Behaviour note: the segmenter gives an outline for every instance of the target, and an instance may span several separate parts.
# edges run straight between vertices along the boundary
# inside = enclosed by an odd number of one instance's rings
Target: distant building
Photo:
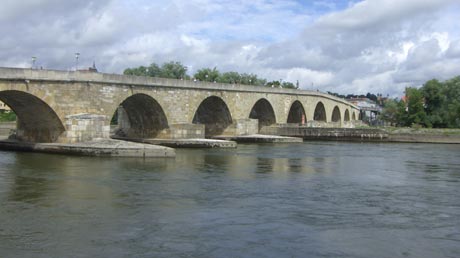
[[[7,111],[7,112],[11,111],[11,108],[7,105],[4,103],[0,101],[0,111],[4,111],[3,112]]]
[[[359,107],[360,109],[360,119],[364,121],[369,122],[370,124],[375,122],[377,120],[377,116],[382,112],[382,107],[372,100],[367,98],[349,98],[351,99],[347,99],[347,101]]]

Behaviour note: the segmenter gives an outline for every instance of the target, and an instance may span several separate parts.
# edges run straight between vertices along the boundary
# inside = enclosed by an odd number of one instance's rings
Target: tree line
[[[445,81],[441,82],[435,79],[428,81],[420,88],[408,87],[405,91],[405,98],[401,99],[393,99],[386,101],[380,118],[396,126],[403,126],[437,128],[460,128],[460,76]]]
[[[280,80],[270,81],[259,77],[255,74],[241,73],[231,71],[229,72],[219,72],[216,67],[212,68],[203,68],[198,70],[192,77],[187,74],[187,67],[179,62],[172,61],[161,64],[161,66],[155,63],[153,63],[148,66],[141,66],[133,68],[128,68],[124,70],[123,74],[128,75],[155,77],[192,80],[220,83],[239,84],[282,88],[299,89],[299,84],[297,80],[296,84],[290,82],[284,82]]]

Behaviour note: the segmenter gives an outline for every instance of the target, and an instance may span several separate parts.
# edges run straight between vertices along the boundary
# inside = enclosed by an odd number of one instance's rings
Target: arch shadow
[[[272,124],[276,123],[276,119],[274,111],[272,106],[269,101],[264,98],[262,98],[257,101],[252,108],[249,115],[249,118],[254,119],[258,119],[259,126],[259,130],[264,126],[268,126]]]
[[[300,101],[296,100],[297,101],[294,101],[290,108],[288,116],[287,123],[293,123],[304,124],[306,120],[306,116],[304,108]]]
[[[349,120],[350,122],[350,114],[348,109],[346,109],[345,112],[344,117],[344,121],[348,122]]]
[[[39,98],[29,93],[13,90],[0,91],[0,100],[10,107],[17,116],[17,128],[15,138],[22,141],[33,142],[46,142],[44,143],[56,142],[61,134],[65,132],[65,128],[61,120],[53,109],[49,105]]]
[[[340,122],[341,118],[340,109],[339,110],[338,106],[335,106],[332,113],[331,121],[334,122]]]
[[[216,96],[210,96],[201,102],[201,103],[197,109],[193,118],[192,123],[197,124],[205,124],[205,136],[207,138],[222,134],[228,126],[232,124],[232,119],[231,114],[225,102],[220,98]]]
[[[318,102],[315,108],[314,115],[313,119],[316,121],[321,121],[325,122],[327,121],[326,117],[326,113],[324,105],[322,102]]]
[[[135,138],[156,138],[160,132],[169,127],[167,118],[160,104],[152,97],[146,94],[138,93],[126,98],[120,105],[114,113],[114,117],[111,121],[118,120],[118,127],[114,134],[117,136]]]

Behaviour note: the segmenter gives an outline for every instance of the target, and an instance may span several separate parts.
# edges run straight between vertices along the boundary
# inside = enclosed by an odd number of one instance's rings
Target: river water
[[[225,150],[206,149],[178,150],[176,159],[96,158],[27,153],[0,152],[0,257],[269,257],[460,257],[460,145],[342,143],[328,142],[307,142],[302,144],[270,145],[239,145],[237,149]]]

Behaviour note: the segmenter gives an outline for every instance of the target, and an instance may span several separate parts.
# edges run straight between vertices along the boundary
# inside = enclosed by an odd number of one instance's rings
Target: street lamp
[[[76,71],[78,71],[78,62],[80,54],[81,53],[76,52],[78,53],[75,53],[76,65]]]
[[[208,74],[206,74],[205,77],[206,78],[205,81],[208,81]]]
[[[31,69],[33,69],[35,65],[36,59],[38,59],[34,56],[32,56],[31,60],[32,58],[32,65]]]

